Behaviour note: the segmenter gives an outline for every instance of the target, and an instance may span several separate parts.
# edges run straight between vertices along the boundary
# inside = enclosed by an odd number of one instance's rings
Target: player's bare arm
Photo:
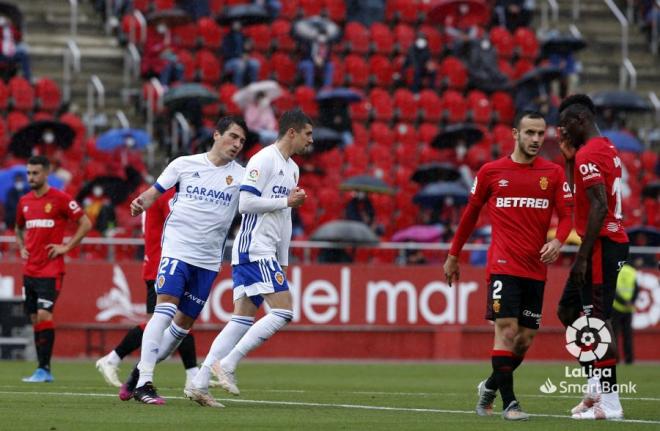
[[[87,216],[83,215],[78,221],[78,227],[76,231],[69,241],[65,244],[49,244],[45,247],[48,251],[48,257],[52,259],[65,254],[78,245],[86,234],[91,230],[92,226],[91,222]]]
[[[304,202],[306,198],[306,193],[304,189],[296,187],[293,191],[288,197],[287,202],[288,207],[297,208],[301,206]]]
[[[597,184],[586,189],[586,193],[589,203],[589,209],[585,234],[579,247],[574,265],[571,269],[569,278],[579,286],[583,286],[586,281],[586,272],[588,260],[592,254],[594,245],[597,239],[607,212],[607,203],[606,188],[604,184]]]
[[[17,245],[18,245],[21,257],[23,259],[27,260],[29,257],[29,253],[25,246],[24,239],[24,229],[17,226],[16,226],[15,230],[16,236]]]
[[[443,267],[445,276],[449,286],[451,287],[454,280],[458,281],[460,277],[460,268],[458,262],[458,256],[448,255]]]
[[[131,216],[136,216],[141,214],[154,204],[154,202],[163,194],[154,187],[152,186],[141,194],[130,203]]]

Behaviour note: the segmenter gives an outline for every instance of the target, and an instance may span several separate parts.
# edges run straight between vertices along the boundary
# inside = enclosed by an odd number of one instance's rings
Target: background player
[[[613,334],[610,319],[616,287],[618,273],[628,257],[628,238],[622,223],[621,179],[622,169],[616,148],[607,138],[601,137],[595,122],[595,108],[589,96],[578,94],[566,98],[560,106],[561,150],[567,161],[569,182],[574,183],[576,214],[575,220],[576,230],[582,239],[558,308],[559,319],[566,326],[570,325],[583,313],[587,318],[594,317],[605,321],[609,332]],[[600,369],[601,380],[595,377],[589,379],[588,390],[583,400],[571,410],[575,419],[617,419],[623,417],[623,411],[616,388],[616,339],[612,341],[603,357],[595,361],[581,362],[586,374],[592,376],[594,367]]]
[[[53,308],[61,290],[64,273],[64,255],[77,245],[91,228],[91,223],[76,201],[65,193],[49,186],[47,182],[50,166],[49,160],[44,156],[33,156],[27,162],[27,178],[31,191],[20,198],[17,208],[16,221],[16,237],[21,256],[25,260],[23,272],[23,281],[26,311],[29,315],[34,328],[34,337],[38,361],[38,367],[32,376],[23,379],[24,382],[52,382],[53,377],[50,371],[50,362],[54,345],[55,333],[53,321]],[[63,244],[65,229],[68,221],[76,221],[79,226],[67,244]]]
[[[234,310],[232,318],[216,338],[198,374],[193,380],[193,385],[183,390],[186,396],[204,406],[221,407],[208,392],[211,367],[215,368],[221,387],[238,396],[239,390],[236,384],[235,371],[240,360],[292,320],[292,301],[285,273],[288,263],[288,250],[292,232],[291,209],[302,205],[306,197],[305,191],[297,186],[299,178],[299,168],[290,156],[309,152],[312,147],[312,121],[300,110],[286,111],[279,120],[279,136],[275,143],[261,150],[249,160],[241,187],[239,211],[242,215],[242,222],[232,248],[232,274],[234,286]],[[253,325],[255,314],[264,299],[270,308],[269,312]]]
[[[494,345],[491,358],[493,371],[490,377],[478,385],[480,397],[476,409],[478,415],[491,415],[496,392],[499,388],[503,401],[503,418],[509,420],[526,420],[530,416],[522,411],[513,391],[513,372],[521,363],[539,327],[541,316],[547,265],[557,259],[561,246],[571,231],[571,214],[572,196],[561,167],[538,156],[543,143],[546,124],[541,114],[527,111],[518,114],[513,131],[516,145],[512,155],[486,164],[478,171],[467,207],[460,222],[444,267],[445,275],[449,284],[459,279],[458,255],[474,228],[482,206],[487,205],[492,223],[492,242],[489,249],[487,270],[489,289],[487,319],[495,321]],[[556,239],[545,242],[554,208],[560,219]]]
[[[132,398],[147,404],[164,404],[164,399],[158,396],[152,383],[155,364],[169,356],[187,334],[205,304],[221,264],[227,234],[236,213],[240,181],[245,169],[234,161],[244,144],[247,131],[244,120],[234,117],[225,117],[220,120],[213,135],[214,143],[209,152],[190,156],[179,157],[167,166],[154,185],[142,194],[131,203],[131,215],[138,215],[151,206],[162,193],[173,187],[177,187],[177,193],[169,216],[164,226],[162,255],[159,266],[156,282],[158,297],[154,312],[145,329],[142,341],[141,360],[119,392],[121,400]]]

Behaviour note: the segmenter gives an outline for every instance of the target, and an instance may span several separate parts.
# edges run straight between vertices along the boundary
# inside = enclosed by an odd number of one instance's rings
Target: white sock
[[[193,381],[194,386],[201,389],[208,388],[209,381],[211,377],[211,373],[210,368],[215,362],[227,356],[234,347],[250,328],[254,322],[254,317],[239,316],[234,315],[219,334],[216,336],[199,372]]]
[[[117,366],[121,363],[122,359],[118,355],[115,350],[114,350],[105,356],[105,358],[107,363],[113,366]]]
[[[600,381],[598,377],[591,377],[587,379],[587,383],[588,381],[587,394],[594,396],[601,393]]]
[[[239,361],[251,351],[268,339],[292,320],[293,316],[291,310],[281,309],[271,309],[269,313],[254,324],[241,339],[226,357],[221,360],[222,369],[233,373],[236,369]]]
[[[137,367],[140,372],[140,376],[136,387],[142,387],[145,383],[153,381],[153,374],[155,365],[159,356],[159,350],[163,335],[164,330],[169,326],[177,310],[176,304],[164,303],[156,305],[153,315],[147,324],[143,333],[143,337],[141,351],[141,359]]]
[[[187,336],[190,331],[189,329],[184,329],[180,327],[173,322],[171,322],[170,326],[164,330],[159,349],[159,353],[157,362],[161,362],[163,360],[168,358],[179,346],[183,339]]]
[[[186,376],[186,380],[187,382],[190,381],[197,375],[199,371],[199,367],[195,366],[196,367],[189,368],[185,370]]]
[[[620,401],[618,392],[611,392],[607,393],[601,393],[601,404],[608,409],[613,410],[622,410],[622,407]]]

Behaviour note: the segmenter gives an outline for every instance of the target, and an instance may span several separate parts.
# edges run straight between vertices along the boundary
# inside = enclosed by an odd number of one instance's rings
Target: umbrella
[[[40,144],[54,144],[64,149],[69,148],[73,143],[75,132],[69,125],[60,122],[52,121],[38,121],[30,124],[17,131],[13,136],[10,143],[9,151],[18,157],[25,158],[30,157],[34,146]]]
[[[232,97],[233,102],[240,107],[244,107],[254,101],[256,94],[261,92],[265,94],[266,97],[272,101],[276,99],[282,95],[282,89],[276,81],[270,80],[263,80],[265,81],[254,82],[236,92]]]
[[[541,45],[543,52],[546,56],[552,54],[566,55],[586,48],[587,44],[583,39],[575,37],[571,34],[556,34],[544,40],[543,40]]]
[[[448,126],[437,135],[433,140],[431,144],[433,147],[441,149],[453,148],[457,145],[459,140],[463,140],[468,147],[484,138],[483,137],[483,133],[481,129],[475,125],[466,123],[459,123]]]
[[[294,38],[304,41],[312,42],[318,39],[318,36],[325,35],[328,43],[334,42],[340,39],[341,35],[341,31],[338,25],[329,19],[319,16],[314,16],[296,21],[293,25],[292,32]]]
[[[434,162],[421,165],[415,171],[411,178],[414,181],[421,184],[425,184],[440,181],[455,181],[460,179],[461,175],[457,168],[453,164]]]
[[[144,130],[140,129],[111,129],[99,136],[96,142],[96,147],[100,150],[107,151],[111,151],[118,147],[124,145],[129,148],[142,149],[146,147],[150,140],[148,133]]]
[[[174,27],[180,25],[186,24],[192,21],[192,17],[184,10],[176,8],[171,8],[173,9],[159,10],[150,13],[147,17],[147,22],[149,26],[156,26],[160,24],[164,24],[169,27]]]
[[[468,190],[459,182],[437,182],[429,184],[414,196],[413,201],[415,203],[422,206],[431,207],[442,205],[447,197],[453,198],[456,204],[463,204],[467,202],[468,198]]]
[[[518,87],[529,84],[537,83],[539,82],[546,83],[553,80],[561,78],[562,74],[561,68],[553,66],[542,66],[534,69],[528,72],[521,77],[515,84],[516,87]]]
[[[272,21],[272,16],[270,15],[265,7],[257,4],[241,4],[225,8],[223,12],[215,20],[221,25],[229,25],[235,21],[240,21],[242,25],[247,25],[269,23]]]
[[[13,186],[14,177],[18,174],[22,174],[27,184],[27,178],[26,176],[27,168],[25,164],[21,164],[19,165],[15,165],[0,171],[0,203],[4,203],[8,192]],[[50,174],[47,179],[49,185],[58,189],[64,189],[64,183],[62,179],[53,174]]]
[[[80,202],[92,191],[94,187],[98,185],[102,187],[105,195],[109,197],[113,205],[117,206],[123,203],[137,188],[140,184],[142,180],[140,173],[133,168],[127,167],[125,171],[126,175],[126,180],[117,176],[100,176],[96,177],[82,187],[76,196],[76,200]]]
[[[325,127],[317,127],[313,129],[313,152],[320,152],[329,150],[342,143],[342,137],[341,133],[329,128]]]
[[[642,196],[645,197],[649,197],[655,199],[660,195],[660,181],[654,181],[644,186],[642,190]]]
[[[201,84],[191,83],[186,83],[170,89],[166,92],[163,99],[165,105],[170,109],[174,111],[179,107],[184,106],[192,100],[196,101],[203,105],[214,103],[218,101],[218,96]]]
[[[344,242],[370,244],[374,244],[379,242],[378,238],[372,230],[365,224],[361,222],[344,220],[337,220],[328,222],[319,227],[310,237],[311,240],[318,241],[325,241]]]
[[[451,18],[454,25],[459,26],[486,25],[490,20],[490,11],[485,1],[476,0],[439,0],[434,7],[430,9],[427,16],[430,23],[435,24],[444,25],[447,18]]]
[[[631,228],[626,231],[631,240],[635,245],[641,245],[636,241],[638,236],[646,236],[645,246],[655,247],[660,245],[660,229],[650,226],[636,226]]]
[[[316,96],[316,101],[321,102],[339,102],[352,103],[361,101],[364,97],[361,93],[355,90],[348,88],[343,87],[334,88],[325,90],[321,90]]]
[[[628,91],[602,91],[592,94],[592,100],[595,106],[599,109],[608,109],[608,108],[621,111],[640,112],[652,111],[652,108],[649,102],[634,92]]]
[[[395,190],[381,179],[370,175],[357,175],[359,176],[354,176],[341,183],[340,190],[345,190],[358,191],[388,194],[395,194]]]
[[[10,21],[11,19],[13,26],[22,31],[23,23],[23,15],[20,9],[15,5],[10,3],[0,2],[0,15],[6,16]]]
[[[641,142],[634,136],[628,133],[620,131],[614,130],[609,130],[604,132],[603,131],[603,136],[608,138],[615,146],[619,151],[625,151],[639,153],[643,152],[643,146]]]
[[[408,241],[426,243],[436,242],[439,241],[446,230],[442,225],[437,224],[435,225],[414,225],[396,232],[392,237],[392,241],[397,242],[404,242]]]

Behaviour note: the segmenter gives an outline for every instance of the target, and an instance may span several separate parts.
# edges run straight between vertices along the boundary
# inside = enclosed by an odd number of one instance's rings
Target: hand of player
[[[579,289],[583,287],[586,282],[587,260],[583,258],[577,257],[570,271],[569,279],[572,284]]]
[[[566,160],[573,160],[575,156],[576,152],[575,147],[571,144],[565,129],[561,128],[558,128],[559,140],[559,148],[561,153]]]
[[[444,271],[445,277],[450,287],[451,287],[454,280],[458,281],[460,276],[460,271],[458,263],[458,259],[456,256],[448,255],[443,267]]]
[[[304,202],[306,198],[306,193],[303,188],[296,187],[293,191],[288,197],[287,202],[288,206],[292,208],[297,208],[301,206]]]
[[[143,204],[144,203],[142,197],[140,197],[140,196],[136,198],[131,202],[130,207],[131,216],[135,216],[139,215],[143,212],[145,211]]]
[[[554,262],[558,258],[562,243],[558,239],[554,239],[544,244],[540,251],[541,257],[540,255],[540,260],[545,264],[550,264]]]
[[[28,259],[30,254],[29,253],[26,247],[21,247],[20,250],[20,255],[22,259],[26,260]]]
[[[48,256],[51,260],[57,257],[65,254],[69,251],[67,247],[65,245],[61,244],[49,244],[45,247],[48,251]]]

